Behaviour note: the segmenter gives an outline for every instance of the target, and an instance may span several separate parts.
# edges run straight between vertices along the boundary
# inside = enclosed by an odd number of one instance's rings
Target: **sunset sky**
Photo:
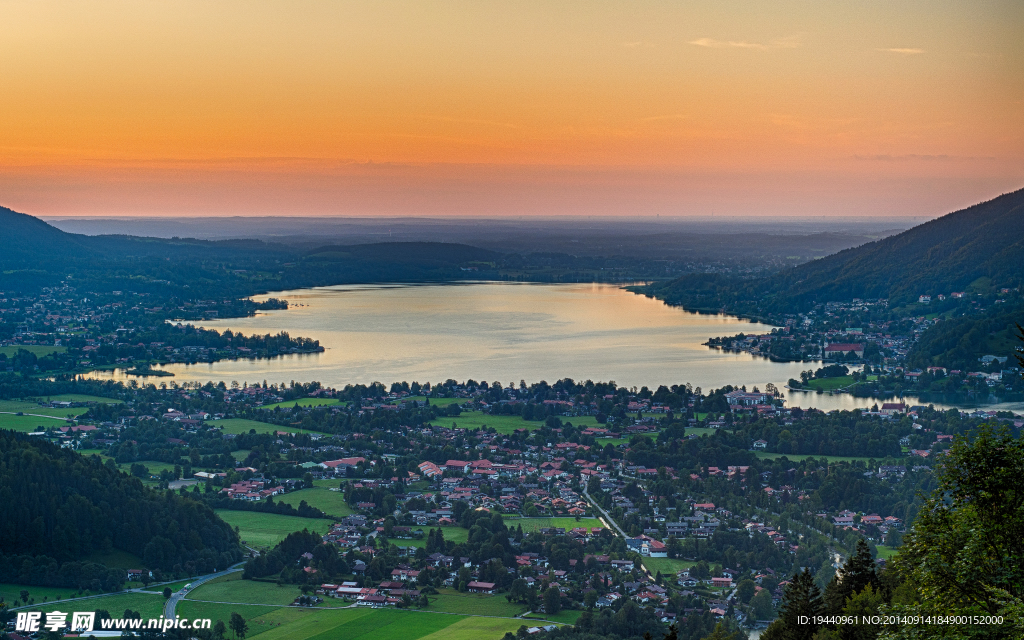
[[[642,1],[436,2],[147,0],[143,2],[0,0],[0,204],[34,215],[623,215],[934,216],[1024,186],[1024,2],[860,2]]]

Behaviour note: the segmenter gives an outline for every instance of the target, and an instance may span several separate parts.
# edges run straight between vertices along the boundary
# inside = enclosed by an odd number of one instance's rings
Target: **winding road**
[[[242,571],[244,562],[241,562],[223,571],[209,574],[196,578],[190,583],[193,589],[210,580],[226,575],[237,572]],[[172,594],[165,604],[164,615],[166,619],[174,619],[176,606],[184,597],[188,593],[183,588]]]

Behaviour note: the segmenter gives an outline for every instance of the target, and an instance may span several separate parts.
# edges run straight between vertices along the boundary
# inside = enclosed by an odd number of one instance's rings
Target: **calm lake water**
[[[621,386],[650,386],[690,383],[706,390],[730,384],[762,387],[770,381],[780,388],[816,363],[776,363],[749,355],[714,351],[702,345],[712,336],[768,332],[773,327],[732,317],[694,314],[607,284],[553,285],[498,283],[443,285],[384,285],[341,286],[278,292],[262,296],[287,299],[292,306],[287,310],[263,312],[254,317],[203,322],[203,327],[262,334],[287,331],[293,336],[317,338],[327,351],[320,354],[287,356],[268,360],[223,361],[211,364],[166,366],[176,381],[264,382],[315,381],[335,387],[358,383],[406,381],[439,382],[449,379],[512,383],[562,379],[615,381]],[[872,406],[872,399],[787,392],[791,406],[843,409]],[[125,379],[122,372],[95,375]]]

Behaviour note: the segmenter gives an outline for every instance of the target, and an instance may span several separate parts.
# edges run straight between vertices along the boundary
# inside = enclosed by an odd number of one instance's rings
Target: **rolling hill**
[[[693,310],[710,311],[725,310],[751,316],[780,311],[804,309],[821,302],[849,300],[853,298],[888,298],[892,307],[918,299],[919,295],[945,293],[971,288],[1015,287],[1024,282],[1024,193],[1022,189],[941,217],[896,235],[872,242],[762,278],[743,279],[711,274],[694,274],[648,286],[640,291]]]

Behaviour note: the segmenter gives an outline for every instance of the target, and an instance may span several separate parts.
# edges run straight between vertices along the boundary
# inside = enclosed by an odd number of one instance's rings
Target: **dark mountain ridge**
[[[1024,279],[1024,193],[1022,189],[924,223],[897,235],[878,240],[785,270],[772,276],[746,279],[712,274],[691,274],[669,281],[659,282],[638,290],[692,310],[715,312],[725,310],[750,317],[763,317],[769,313],[802,310],[821,302],[850,300],[854,298],[888,298],[892,307],[915,301],[919,296],[962,291],[974,285],[983,288],[1020,286]]]

